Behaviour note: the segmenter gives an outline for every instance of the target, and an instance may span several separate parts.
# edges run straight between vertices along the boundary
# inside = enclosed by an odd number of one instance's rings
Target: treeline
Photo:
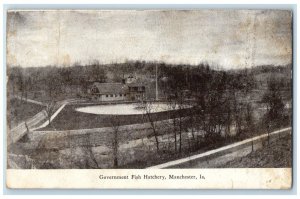
[[[102,82],[106,82],[107,79],[105,67],[95,64],[87,65],[88,66],[75,65],[72,67],[57,67],[53,66],[41,67],[24,68],[20,67],[9,67],[7,72],[8,74],[8,92],[13,95],[16,94],[20,95],[23,97],[27,97],[29,96],[35,98],[35,94],[38,95],[42,93],[41,101],[48,100],[58,100],[70,97],[76,97],[83,96],[90,83],[95,81]]]
[[[201,64],[193,66],[181,64],[179,65],[153,62],[137,61],[129,61],[125,63],[108,64],[104,65],[96,61],[86,65],[82,65],[76,62],[73,66],[67,67],[58,67],[52,66],[23,68],[18,66],[8,67],[7,73],[8,75],[8,93],[14,95],[16,93],[25,97],[47,99],[61,99],[71,97],[80,97],[84,96],[87,89],[90,84],[95,81],[102,82],[121,82],[123,78],[131,75],[135,76],[150,87],[155,85],[156,66],[158,69],[158,75],[159,91],[160,97],[166,97],[171,94],[177,89],[188,90],[194,94],[198,94],[206,90],[216,90],[237,89],[239,90],[255,88],[257,82],[255,78],[259,71],[272,73],[272,71],[286,71],[286,67],[263,67],[252,69],[233,71],[225,71],[215,70],[207,64]],[[267,81],[264,77],[262,81]]]
[[[162,63],[140,61],[103,65],[96,61],[88,65],[81,65],[77,63],[70,67],[57,67],[53,66],[24,68],[20,67],[8,67],[8,92],[13,95],[17,94],[24,97],[45,99],[54,99],[58,100],[70,97],[84,97],[88,87],[93,81],[104,82],[121,82],[123,78],[132,75],[136,76],[140,81],[148,85],[148,92],[154,92],[155,82],[156,66],[158,69],[158,79],[160,99],[176,94],[176,90],[187,90],[197,96],[209,91],[228,90],[234,89],[240,91],[245,91],[263,87],[267,87],[267,82],[270,76],[274,74],[281,74],[280,78],[284,83],[287,90],[291,87],[290,67],[281,67],[261,66],[252,69],[234,70],[225,71],[215,70],[207,64],[201,64],[194,66],[181,64],[177,65]]]

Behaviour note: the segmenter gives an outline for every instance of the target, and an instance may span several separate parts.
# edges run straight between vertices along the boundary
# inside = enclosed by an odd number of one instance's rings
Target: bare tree
[[[179,153],[183,152],[182,151],[182,134],[184,129],[182,128],[184,127],[183,122],[184,115],[183,113],[185,110],[184,94],[182,91],[178,90],[177,91],[173,91],[175,92],[174,96],[171,97],[168,102],[170,108],[172,113],[172,119],[174,136],[175,140],[174,145],[175,143],[175,153],[177,150],[177,144],[178,146],[177,139],[177,134],[179,137]]]
[[[89,77],[90,77],[92,81],[105,82],[107,78],[106,76],[106,72],[105,72],[104,68],[102,68],[98,60],[94,60],[89,67],[88,74],[89,72]]]
[[[274,79],[276,78],[271,78],[268,83],[268,89],[264,95],[263,94],[262,102],[266,105],[267,111],[265,115],[263,120],[265,125],[268,125],[268,128],[272,126],[280,126],[286,120],[285,105],[283,100],[283,96],[282,92],[283,88],[283,84],[282,80]]]
[[[19,92],[21,92],[21,100],[23,99],[24,95],[24,86],[25,88],[24,77],[23,71],[20,67],[16,67],[14,71],[15,72],[18,89]]]
[[[119,131],[121,124],[120,126],[120,121],[118,117],[119,116],[111,116],[110,118],[110,122],[113,133],[112,139],[111,142],[112,147],[113,151],[113,159],[114,157],[113,165],[114,167],[118,167],[118,158],[119,142]]]
[[[183,92],[178,92],[178,95],[176,100],[178,105],[178,109],[177,111],[178,115],[177,115],[178,121],[178,125],[179,141],[179,153],[183,152],[182,151],[182,141],[183,125],[183,119],[184,103],[184,96]]]
[[[85,147],[85,152],[87,153],[87,157],[89,157],[96,167],[96,168],[100,168],[100,167],[97,161],[93,151],[92,148],[92,134],[87,134],[87,143]]]
[[[250,135],[251,133],[251,137],[253,137],[254,127],[253,111],[253,109],[250,103],[247,103],[246,108],[245,118],[246,124],[246,130]],[[253,147],[254,147],[253,144],[254,144],[252,140],[252,150],[252,152],[254,148]]]
[[[154,107],[153,103],[149,101],[150,102],[143,101],[142,104],[144,111],[144,115],[145,115],[147,119],[150,124],[152,131],[154,137],[156,142],[156,147],[157,151],[159,151],[159,147],[158,132],[156,125],[156,121],[154,117],[155,117],[153,113],[154,111]]]
[[[172,110],[169,113],[169,118],[172,119],[172,123],[174,136],[174,149],[176,153],[177,151],[177,124],[176,117],[174,115],[174,111],[176,111],[176,109],[177,105],[176,100],[173,99],[169,97],[168,102],[169,109]]]

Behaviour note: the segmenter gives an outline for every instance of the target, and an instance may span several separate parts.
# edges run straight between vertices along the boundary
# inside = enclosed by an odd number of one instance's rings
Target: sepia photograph
[[[177,171],[191,169],[249,169],[288,168],[288,175],[291,179],[293,137],[292,132],[293,109],[292,90],[293,52],[292,48],[293,36],[293,14],[292,10],[276,9],[250,9],[140,10],[78,10],[8,10],[6,14],[6,87],[7,171],[48,171],[102,170],[109,169],[114,171],[114,175],[107,174],[100,175],[98,179],[121,179],[122,175],[115,175],[119,171],[130,169],[145,171],[156,171],[156,169],[174,169],[175,173],[164,175],[142,175],[142,179],[191,179],[204,180],[208,177],[203,174],[187,176]],[[128,175],[132,179],[139,179],[139,175]]]

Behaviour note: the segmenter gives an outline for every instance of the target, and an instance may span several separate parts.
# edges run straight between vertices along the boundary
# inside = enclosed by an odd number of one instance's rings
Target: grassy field
[[[97,128],[108,127],[112,126],[111,121],[112,115],[99,115],[87,113],[79,112],[74,109],[78,108],[83,106],[77,105],[67,105],[52,122],[51,125],[39,130],[67,130],[84,129]],[[142,123],[149,122],[148,118],[141,115],[118,115],[117,117],[120,125],[125,125]],[[178,114],[178,110],[176,111],[169,111],[154,113],[152,115],[153,120],[157,121],[172,118],[174,117],[175,113]],[[182,115],[184,115],[186,111],[182,110]]]
[[[24,121],[25,121],[30,118],[44,109],[44,106],[39,105],[28,102],[22,101],[18,99],[10,99],[9,101],[8,99],[7,112],[7,120],[10,126],[13,127]]]

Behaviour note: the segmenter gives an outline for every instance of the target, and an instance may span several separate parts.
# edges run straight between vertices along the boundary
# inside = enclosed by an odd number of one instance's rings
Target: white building
[[[104,83],[94,82],[88,90],[88,92],[93,100],[104,101],[118,101],[127,100],[134,101],[144,99],[145,95],[145,90],[146,90],[144,85],[140,83],[138,83],[132,78],[128,78],[127,80],[122,83]]]
[[[128,93],[129,90],[127,85],[122,83],[103,83],[95,82],[91,87],[89,90],[93,100],[104,101],[117,101],[126,100],[128,96],[127,97]]]

